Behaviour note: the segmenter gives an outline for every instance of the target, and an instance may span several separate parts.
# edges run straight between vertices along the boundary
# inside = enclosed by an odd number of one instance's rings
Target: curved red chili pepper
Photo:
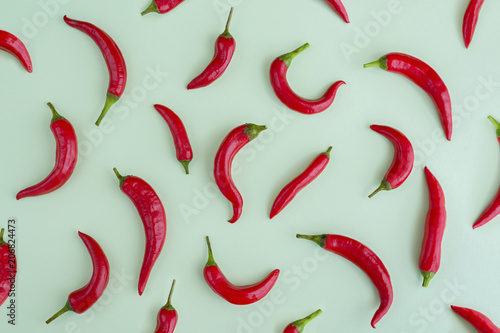
[[[378,60],[364,65],[365,68],[370,67],[379,67],[385,70],[403,75],[412,81],[425,91],[430,96],[438,110],[438,112],[447,140],[450,141],[452,134],[452,105],[449,92],[444,82],[438,74],[429,65],[414,57],[403,53],[389,53]]]
[[[170,109],[162,105],[156,104],[154,106],[167,123],[170,129],[173,138],[176,151],[177,159],[183,166],[185,170],[186,174],[189,174],[188,166],[191,161],[193,157],[193,153],[186,130],[180,118]]]
[[[15,279],[17,272],[17,261],[14,253],[11,253],[8,243],[4,241],[3,237],[5,229],[3,227],[0,231],[0,307],[9,296],[12,279]]]
[[[12,34],[6,31],[0,30],[0,49],[12,54],[20,61],[26,70],[30,73],[33,71],[32,66],[31,58],[25,46],[19,38]]]
[[[326,250],[346,258],[360,268],[371,280],[377,289],[379,293],[381,303],[371,322],[371,325],[374,329],[376,324],[388,311],[393,301],[393,290],[389,274],[383,263],[375,253],[366,246],[355,240],[344,236],[327,234],[312,236],[297,234],[296,237],[313,241]]]
[[[184,1],[185,0],[153,0],[152,3],[140,14],[143,16],[149,13],[156,12],[154,13],[164,14],[170,11],[176,7]]]
[[[267,295],[274,285],[279,275],[280,271],[276,269],[269,274],[265,279],[252,285],[240,286],[234,285],[228,281],[214,260],[209,238],[207,235],[206,239],[208,247],[208,260],[204,268],[203,272],[205,280],[212,290],[218,295],[230,303],[238,305],[247,305],[259,301]]]
[[[17,200],[27,197],[43,195],[55,191],[66,183],[72,174],[77,162],[78,148],[76,134],[70,122],[60,115],[57,112],[51,103],[47,103],[53,114],[50,127],[56,141],[56,160],[55,165],[50,174],[43,180],[37,184],[27,188],[19,192],[16,197]]]
[[[320,309],[306,317],[299,320],[293,322],[286,326],[286,327],[283,332],[284,333],[302,333],[304,329],[305,325],[306,325],[312,320],[321,314],[322,314],[322,310]]]
[[[348,13],[347,12],[341,0],[325,0],[334,11],[347,23],[349,23]]]
[[[410,174],[412,170],[414,162],[414,153],[412,145],[405,135],[396,129],[387,126],[375,125],[370,125],[371,129],[387,138],[394,146],[394,155],[392,163],[385,175],[380,186],[368,197],[370,198],[382,190],[390,190],[398,188],[407,178]]]
[[[327,151],[317,156],[304,172],[303,172],[283,188],[278,195],[273,204],[270,215],[270,219],[271,219],[282,211],[293,199],[300,191],[320,175],[326,167],[329,161],[332,147],[329,147]]]
[[[463,24],[463,35],[465,47],[468,48],[472,40],[474,33],[477,24],[480,11],[483,4],[485,0],[471,0],[468,6],[464,15]]]
[[[48,324],[63,314],[68,311],[72,311],[78,314],[84,313],[86,311],[100,298],[107,286],[109,279],[109,264],[104,252],[98,243],[91,237],[78,231],[78,234],[84,243],[89,253],[92,260],[93,272],[91,279],[87,285],[73,292],[68,296],[68,300],[64,307],[45,322]]]
[[[215,50],[213,58],[210,63],[203,72],[192,80],[187,87],[188,90],[204,87],[209,85],[219,78],[225,71],[229,65],[235,50],[236,43],[233,37],[229,32],[229,26],[232,18],[233,8],[231,8],[225,30],[217,39],[215,45]]]
[[[231,203],[233,207],[233,216],[228,222],[233,223],[237,221],[242,214],[243,200],[232,179],[231,170],[233,160],[236,154],[247,144],[258,136],[263,130],[267,129],[266,125],[245,124],[233,129],[223,140],[216,154],[214,165],[214,178],[221,192]]]
[[[95,124],[98,126],[113,104],[116,103],[123,93],[126,85],[127,77],[127,73],[125,61],[119,48],[112,38],[105,32],[94,25],[87,22],[73,20],[64,15],[64,21],[70,26],[83,32],[93,39],[102,53],[108,68],[110,78],[105,105],[100,115]]]
[[[171,289],[169,294],[167,303],[159,311],[157,317],[157,325],[154,333],[173,333],[178,320],[178,316],[177,312],[173,306],[172,307],[171,300],[176,280],[174,279],[172,283]]]
[[[422,287],[428,287],[430,281],[439,270],[441,258],[441,245],[446,225],[446,216],[445,197],[441,186],[433,174],[425,167],[425,174],[429,192],[429,207],[425,224],[425,230],[419,260],[419,267],[424,278]]]
[[[287,75],[288,68],[295,57],[303,51],[309,48],[309,44],[307,43],[293,51],[276,58],[271,65],[270,70],[270,76],[271,84],[277,97],[289,108],[304,114],[315,114],[323,111],[330,107],[334,100],[339,87],[346,83],[343,81],[338,81],[330,86],[324,94],[323,96],[315,100],[306,99],[299,96],[292,90],[287,81],[286,75]]]
[[[483,314],[477,311],[470,309],[461,307],[453,306],[452,304],[451,309],[454,311],[464,319],[470,323],[479,333],[500,333],[500,328],[495,325],[490,319]]]
[[[115,167],[114,171],[119,181],[121,190],[131,199],[137,210],[143,223],[146,239],[146,245],[144,257],[139,279],[138,288],[139,295],[143,294],[147,282],[152,269],[156,261],[160,254],[165,241],[167,225],[166,224],[166,217],[163,205],[160,199],[152,187],[139,177],[129,175],[124,177],[120,175]]]

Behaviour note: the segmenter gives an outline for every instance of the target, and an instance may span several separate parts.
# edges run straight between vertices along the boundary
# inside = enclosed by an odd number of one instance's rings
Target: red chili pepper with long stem
[[[500,328],[493,323],[490,319],[483,314],[477,311],[467,308],[459,307],[451,305],[451,309],[455,312],[468,322],[480,333],[500,333]]]
[[[174,278],[171,287],[167,303],[159,311],[157,317],[157,325],[154,333],[173,333],[178,320],[178,314],[174,307],[172,306],[171,301],[172,296],[176,281]]]
[[[243,202],[242,196],[236,187],[232,179],[231,169],[233,160],[236,154],[247,144],[258,136],[263,130],[268,128],[264,125],[246,124],[235,128],[224,138],[216,154],[214,165],[214,178],[221,192],[231,203],[233,207],[233,217],[227,222],[234,223],[240,218],[242,212]]]
[[[278,269],[271,272],[266,278],[259,282],[249,285],[241,286],[237,286],[229,282],[220,269],[214,259],[209,238],[207,235],[206,239],[208,248],[208,260],[204,268],[203,272],[205,280],[212,290],[218,295],[230,303],[238,305],[245,305],[257,302],[266,296],[275,284],[280,272]]]
[[[146,247],[142,266],[139,277],[138,288],[139,295],[143,294],[145,288],[152,269],[156,261],[160,254],[165,241],[167,226],[164,208],[160,199],[152,187],[142,179],[138,177],[129,175],[125,176],[120,175],[117,169],[113,168],[115,174],[119,181],[120,189],[131,199],[137,210],[143,223],[146,239]]]
[[[277,97],[289,108],[298,112],[305,114],[315,114],[326,110],[334,101],[338,88],[346,82],[343,81],[338,81],[330,86],[324,94],[319,98],[315,100],[307,99],[301,97],[292,90],[287,81],[286,75],[293,59],[303,51],[311,46],[307,43],[293,51],[276,58],[272,63],[270,69],[270,76],[271,84]]]
[[[423,89],[432,99],[437,109],[447,140],[451,141],[452,131],[452,105],[449,92],[444,82],[434,69],[421,60],[409,55],[401,53],[389,53],[382,57],[378,60],[364,65],[365,68],[370,67],[379,67],[390,72],[398,73],[406,77]]]
[[[49,193],[55,191],[66,183],[72,174],[76,165],[78,152],[77,138],[73,127],[70,122],[60,115],[57,112],[51,103],[47,103],[53,114],[50,127],[56,141],[56,159],[55,166],[47,177],[37,184],[27,188],[19,192],[16,197],[17,200],[27,197],[37,196]]]
[[[68,300],[64,307],[45,322],[48,324],[63,314],[68,311],[72,311],[78,314],[84,313],[86,311],[100,298],[107,286],[109,279],[109,264],[104,252],[98,243],[91,237],[79,231],[78,234],[84,243],[89,253],[92,260],[93,269],[93,273],[89,283],[80,289],[73,292],[68,296]]]
[[[270,219],[271,219],[282,211],[293,199],[301,190],[309,184],[321,174],[328,164],[332,147],[329,147],[327,151],[317,156],[304,172],[303,172],[283,188],[278,195],[273,204],[270,215]]]
[[[395,189],[402,185],[404,181],[408,178],[412,170],[414,162],[414,153],[412,145],[405,135],[396,129],[387,126],[375,125],[370,125],[371,129],[387,138],[394,146],[394,155],[392,163],[385,175],[380,186],[368,197],[370,198],[382,190],[390,190]]]
[[[481,8],[485,0],[471,0],[468,6],[464,15],[463,24],[463,35],[465,47],[468,48],[472,40],[477,24]]]
[[[64,15],[64,21],[70,26],[83,32],[93,39],[102,53],[108,68],[110,78],[105,105],[100,115],[95,124],[99,126],[101,122],[113,104],[117,102],[122,95],[126,86],[127,76],[126,64],[122,54],[118,46],[110,36],[102,30],[94,25],[87,22],[73,20]]]
[[[11,250],[7,242],[3,239],[5,229],[3,227],[0,231],[0,307],[8,297],[11,289],[11,285],[15,280],[17,272],[17,262],[16,258],[15,253],[11,253]]]
[[[286,327],[283,332],[284,333],[302,333],[304,329],[304,328],[308,323],[321,314],[322,314],[322,310],[320,309],[306,317],[299,320],[293,322],[286,326]]]
[[[5,51],[15,56],[19,60],[26,70],[30,73],[33,71],[31,59],[29,54],[25,46],[19,38],[12,34],[6,31],[0,30],[0,49]]]
[[[349,19],[347,11],[344,6],[341,0],[325,0],[332,9],[347,23],[349,23]]]
[[[160,14],[164,14],[170,11],[176,7],[184,1],[185,0],[153,0],[151,4],[142,12],[141,13],[142,16],[146,15],[146,14],[154,12]]]
[[[326,250],[346,258],[360,268],[371,280],[377,289],[379,293],[381,303],[371,322],[371,325],[374,329],[376,324],[388,311],[393,301],[393,291],[389,273],[383,263],[375,253],[366,246],[355,240],[344,236],[327,234],[313,236],[297,234],[296,238],[306,239],[314,242]]]

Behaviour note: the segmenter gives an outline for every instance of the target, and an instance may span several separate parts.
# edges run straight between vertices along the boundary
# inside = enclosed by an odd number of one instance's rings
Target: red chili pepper
[[[191,161],[193,157],[193,154],[189,140],[186,130],[180,118],[170,109],[164,106],[155,103],[154,107],[160,114],[164,118],[168,125],[172,134],[176,151],[177,158],[183,166],[185,170],[186,174],[189,174],[188,166]]]
[[[251,285],[241,286],[234,285],[228,281],[214,260],[209,238],[207,235],[206,239],[208,247],[208,260],[204,268],[203,272],[205,280],[212,290],[218,295],[230,303],[238,305],[247,305],[259,301],[267,295],[274,285],[279,275],[280,271],[277,269],[271,272],[266,278],[261,281]]]
[[[135,206],[140,216],[144,226],[146,241],[146,245],[144,257],[139,279],[138,288],[139,295],[143,294],[147,282],[152,269],[156,261],[160,254],[165,241],[167,225],[166,224],[166,218],[164,208],[160,199],[152,187],[139,177],[129,175],[124,177],[120,175],[116,168],[113,169],[119,181],[121,190],[129,197]]]
[[[48,324],[63,314],[68,311],[72,311],[78,314],[84,313],[86,311],[101,297],[109,281],[109,264],[104,252],[98,243],[91,237],[83,233],[77,232],[87,248],[92,260],[93,269],[93,273],[89,283],[80,289],[73,292],[68,296],[68,300],[64,307],[45,322]]]
[[[407,178],[410,174],[412,170],[414,162],[414,153],[412,145],[405,135],[396,129],[387,126],[371,125],[371,129],[387,138],[394,146],[394,155],[392,163],[385,175],[380,186],[368,197],[370,198],[382,190],[390,190],[398,188]]]
[[[119,48],[111,37],[105,32],[94,25],[86,22],[73,20],[64,15],[64,21],[70,26],[83,32],[93,39],[101,51],[103,55],[108,68],[110,78],[105,105],[100,115],[95,124],[98,126],[101,122],[113,104],[116,103],[123,93],[126,85],[127,77],[127,73],[125,61]]]
[[[500,328],[495,325],[490,319],[483,314],[477,311],[471,309],[454,306],[452,304],[451,308],[459,315],[464,319],[470,323],[479,333],[500,333]]]
[[[338,81],[330,86],[323,96],[315,100],[306,99],[299,96],[292,90],[287,81],[286,75],[287,75],[288,68],[295,57],[303,51],[311,46],[307,43],[293,51],[276,58],[271,65],[270,70],[270,76],[271,84],[277,97],[289,108],[304,114],[315,114],[323,111],[330,107],[334,100],[339,87],[346,83],[343,81]]]
[[[320,309],[306,317],[291,323],[284,329],[283,333],[302,333],[304,329],[305,325],[306,325],[312,320],[321,314],[322,314],[322,310]]]
[[[170,11],[176,7],[184,1],[185,0],[153,0],[152,3],[140,14],[143,16],[149,13],[156,12],[154,13],[164,14]]]
[[[329,147],[327,151],[317,156],[304,172],[303,172],[283,188],[278,195],[273,204],[270,215],[270,219],[271,219],[282,211],[293,199],[300,191],[320,175],[326,167],[329,161],[332,147]]]
[[[483,4],[485,0],[471,0],[466,10],[463,21],[463,35],[465,47],[468,48],[472,40],[474,33],[477,24],[480,11]]]
[[[12,54],[20,61],[26,70],[30,73],[32,72],[32,64],[30,56],[25,46],[19,38],[12,34],[6,31],[0,30],[0,49]]]
[[[325,0],[334,11],[347,23],[349,23],[348,13],[347,12],[341,0]]]
[[[173,306],[172,307],[171,300],[176,280],[174,278],[171,288],[166,305],[162,307],[158,313],[157,318],[157,326],[154,333],[173,333],[178,320],[178,316],[177,312]]]
[[[37,184],[27,188],[19,192],[16,197],[17,200],[24,198],[24,197],[37,196],[49,193],[55,191],[66,183],[72,174],[77,162],[78,148],[76,134],[70,122],[60,115],[57,112],[51,103],[47,103],[53,114],[50,127],[56,141],[56,160],[55,165],[50,174],[43,180]]]
[[[225,71],[229,65],[235,51],[235,47],[236,45],[235,40],[228,30],[232,17],[233,9],[232,7],[227,21],[225,30],[217,39],[215,45],[215,52],[213,58],[204,71],[190,82],[187,87],[188,90],[204,87],[209,85],[219,78]]]
[[[10,293],[11,288],[11,284],[15,279],[17,272],[17,263],[16,258],[14,253],[12,253],[8,244],[3,238],[5,229],[3,227],[0,231],[0,307],[8,297]]]
[[[389,53],[378,60],[364,65],[365,68],[370,67],[379,67],[390,72],[398,73],[406,77],[412,81],[425,91],[430,96],[438,110],[439,115],[447,140],[451,141],[452,131],[452,104],[448,90],[445,84],[438,74],[427,64],[420,60],[412,56],[401,53]]]
[[[241,216],[243,204],[243,200],[232,179],[231,170],[233,160],[236,154],[248,143],[257,137],[263,130],[267,129],[266,125],[245,124],[233,129],[223,140],[217,152],[214,163],[214,178],[221,192],[231,203],[233,207],[233,216],[228,222],[233,223],[237,221]]]
[[[381,303],[371,322],[371,325],[374,329],[376,324],[388,311],[393,301],[393,293],[392,286],[389,274],[383,263],[376,254],[364,245],[353,239],[344,236],[327,234],[313,236],[297,234],[296,237],[313,241],[326,250],[341,256],[349,260],[363,270],[371,280],[377,289],[379,293]]]
[[[446,225],[446,216],[445,197],[441,186],[433,174],[425,167],[425,174],[429,192],[429,207],[425,224],[425,230],[421,250],[419,261],[419,267],[424,278],[422,287],[428,287],[429,283],[439,269],[441,258],[441,245]]]

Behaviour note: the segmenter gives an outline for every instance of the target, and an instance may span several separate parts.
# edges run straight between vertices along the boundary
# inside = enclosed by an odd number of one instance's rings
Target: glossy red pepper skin
[[[151,4],[142,12],[141,13],[142,16],[146,15],[146,14],[154,12],[160,14],[164,14],[170,11],[175,8],[183,2],[185,0],[153,0]]]
[[[321,314],[322,314],[322,310],[320,309],[306,317],[299,320],[293,322],[286,326],[283,332],[284,333],[302,333],[304,329],[305,326],[312,320]]]
[[[258,136],[263,130],[267,129],[266,125],[262,126],[252,124],[246,124],[235,128],[224,138],[216,154],[214,165],[214,175],[215,181],[221,192],[231,203],[233,207],[233,217],[227,222],[234,223],[240,218],[242,212],[243,202],[242,196],[236,187],[232,179],[231,169],[233,160],[236,154],[247,144]]]
[[[347,23],[349,23],[349,19],[347,11],[344,6],[341,0],[325,0],[332,9]]]
[[[280,271],[277,269],[271,272],[266,278],[259,282],[249,285],[241,286],[237,286],[228,281],[216,263],[213,256],[209,239],[207,235],[206,239],[209,253],[208,260],[204,268],[203,272],[205,280],[212,290],[218,295],[230,303],[237,305],[245,305],[254,303],[265,297],[270,291],[276,282],[278,278]]]
[[[47,103],[53,114],[50,127],[56,141],[56,157],[55,166],[47,177],[37,184],[27,188],[19,192],[16,197],[17,200],[28,197],[38,196],[52,192],[63,186],[68,180],[72,174],[76,165],[78,152],[78,147],[76,134],[74,129],[70,122],[63,117],[59,115],[51,103]]]
[[[276,58],[272,63],[270,69],[270,81],[276,95],[288,108],[304,114],[314,114],[322,112],[331,106],[335,98],[338,88],[346,82],[343,81],[338,81],[331,85],[323,95],[323,96],[315,100],[307,99],[301,97],[294,92],[289,85],[286,77],[288,69],[292,61],[296,56],[309,47],[308,42],[306,44],[291,52]]]
[[[30,74],[33,70],[31,59],[29,54],[25,46],[19,38],[12,34],[6,31],[0,30],[0,50],[3,50],[15,56],[21,63]]]
[[[389,53],[378,60],[364,65],[364,67],[373,67],[377,66],[387,71],[397,73],[402,75],[409,79],[425,91],[433,101],[437,109],[447,140],[450,141],[452,134],[452,105],[449,92],[444,82],[434,69],[421,60],[409,55],[401,53]]]
[[[271,219],[282,211],[293,199],[301,190],[309,184],[321,174],[328,164],[332,147],[330,147],[327,151],[318,155],[306,169],[306,170],[285,186],[280,192],[275,200],[271,209],[270,218]]]
[[[485,0],[471,0],[468,6],[464,15],[463,24],[463,35],[465,47],[468,48],[472,40],[475,31],[479,16],[480,11],[483,4]]]
[[[175,329],[178,319],[178,314],[174,307],[173,307],[171,303],[171,299],[175,284],[175,280],[174,279],[172,285],[166,305],[162,307],[159,311],[157,315],[157,325],[154,333],[173,333]]]
[[[3,238],[5,229],[3,227],[0,231],[0,306],[6,301],[8,297],[10,292],[11,282],[12,279],[15,279],[17,272],[17,261],[14,253],[11,254],[9,246],[7,242]]]
[[[461,307],[453,306],[452,304],[451,308],[455,312],[468,322],[480,333],[500,333],[500,328],[493,323],[490,319],[483,314],[477,311],[470,309]]]
[[[381,303],[371,322],[373,329],[377,323],[388,311],[393,301],[393,291],[390,276],[384,264],[376,254],[366,246],[355,240],[344,236],[327,234],[314,236],[302,235],[298,234],[297,238],[307,239],[313,241],[326,250],[341,256],[352,262],[362,270],[371,280],[377,289],[379,293]]]
[[[141,178],[129,175],[124,177],[120,175],[115,167],[114,171],[120,183],[120,189],[131,199],[137,210],[143,223],[146,239],[146,244],[144,257],[138,283],[138,289],[139,295],[143,294],[145,288],[152,269],[162,250],[165,240],[167,228],[166,217],[163,205],[159,197],[151,186]]]

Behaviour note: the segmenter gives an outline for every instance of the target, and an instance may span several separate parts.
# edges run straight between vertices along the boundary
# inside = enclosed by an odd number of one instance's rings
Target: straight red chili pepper
[[[286,326],[286,327],[283,332],[284,333],[302,333],[304,329],[305,325],[306,325],[312,320],[321,314],[322,314],[322,310],[320,309],[306,317],[299,320],[293,322]]]
[[[64,307],[45,322],[48,324],[63,314],[68,311],[72,311],[78,314],[84,313],[86,311],[100,298],[107,286],[109,279],[109,264],[104,252],[98,243],[91,237],[79,231],[78,234],[84,243],[89,253],[92,260],[93,269],[93,273],[89,283],[80,289],[73,292],[68,296],[68,300]]]
[[[143,223],[146,239],[146,247],[142,266],[139,277],[138,288],[139,295],[143,294],[145,288],[152,269],[156,261],[160,254],[165,241],[167,225],[164,208],[160,199],[152,187],[142,179],[138,177],[129,175],[127,176],[121,176],[115,167],[114,171],[119,181],[121,190],[131,199],[137,210]]]
[[[347,23],[349,23],[349,19],[348,14],[341,0],[325,0],[332,9]]]
[[[371,280],[377,289],[379,293],[381,303],[371,322],[371,325],[374,329],[376,324],[388,311],[393,301],[393,291],[389,273],[383,263],[375,253],[366,246],[355,240],[344,236],[327,234],[313,236],[297,234],[296,238],[306,239],[314,242],[326,250],[346,258],[360,268]]]
[[[387,138],[394,146],[394,155],[392,163],[385,175],[380,186],[368,197],[370,198],[382,190],[390,190],[395,189],[402,185],[404,181],[408,178],[412,170],[414,162],[414,153],[412,145],[405,135],[396,129],[387,126],[375,125],[370,125],[371,129]]]
[[[451,305],[452,311],[454,311],[464,319],[470,323],[479,333],[500,333],[500,328],[495,325],[490,319],[483,314],[477,311],[467,308],[459,307]]]
[[[227,222],[234,223],[240,218],[242,212],[243,202],[242,196],[236,187],[232,179],[231,169],[233,160],[236,154],[247,144],[258,136],[263,130],[268,128],[264,125],[246,124],[235,128],[224,138],[216,154],[214,165],[214,178],[221,192],[231,203],[233,207],[233,217]]]
[[[173,333],[178,320],[178,314],[174,307],[172,306],[171,301],[172,296],[175,285],[176,280],[174,279],[171,287],[167,303],[159,311],[157,317],[157,325],[154,333]]]
[[[19,38],[12,34],[6,31],[0,30],[0,49],[12,54],[19,60],[26,70],[30,73],[33,71],[31,59],[29,54],[25,46]]]
[[[254,284],[242,286],[236,286],[229,282],[220,269],[214,259],[209,238],[207,235],[206,239],[208,248],[208,260],[204,268],[203,272],[205,280],[212,290],[218,295],[230,303],[238,305],[245,305],[257,302],[266,296],[275,284],[280,272],[277,268],[269,274],[266,278],[261,281]]]
[[[304,114],[315,114],[326,110],[334,101],[338,88],[346,82],[343,81],[338,81],[330,86],[324,94],[323,96],[315,100],[306,99],[299,96],[292,90],[287,81],[286,75],[293,59],[303,51],[311,46],[307,43],[293,51],[276,58],[271,65],[270,70],[270,76],[271,84],[277,97],[289,108]]]
[[[439,115],[447,140],[451,141],[452,131],[452,105],[449,92],[444,82],[434,69],[421,60],[409,55],[401,53],[389,53],[382,57],[378,60],[364,65],[365,68],[370,67],[379,67],[385,70],[403,75],[412,81],[425,91],[430,96],[438,110]]]
[[[94,25],[87,22],[73,20],[64,15],[64,21],[70,26],[83,32],[93,39],[102,53],[108,68],[110,78],[105,105],[100,115],[95,124],[99,126],[101,122],[113,104],[116,103],[123,93],[126,85],[127,77],[127,73],[125,61],[119,48],[112,38],[105,32]]]
[[[293,199],[301,190],[309,184],[321,174],[328,164],[332,147],[329,147],[327,151],[318,155],[306,169],[306,170],[285,186],[280,192],[275,200],[271,209],[270,218],[271,219],[282,211]]]
[[[17,262],[16,258],[15,253],[11,253],[11,250],[8,243],[3,238],[5,229],[3,227],[0,231],[0,307],[9,296],[11,289],[11,285],[15,280],[17,272]]]
[[[37,184],[27,188],[19,192],[16,197],[17,200],[27,197],[37,196],[49,193],[55,191],[66,183],[72,174],[77,162],[78,148],[76,133],[70,122],[60,115],[57,112],[51,103],[47,103],[53,114],[51,121],[50,128],[56,141],[56,159],[55,166],[47,177]]]
[[[471,0],[468,6],[464,15],[463,24],[463,35],[465,47],[468,48],[472,40],[477,24],[481,8],[485,0]]]

